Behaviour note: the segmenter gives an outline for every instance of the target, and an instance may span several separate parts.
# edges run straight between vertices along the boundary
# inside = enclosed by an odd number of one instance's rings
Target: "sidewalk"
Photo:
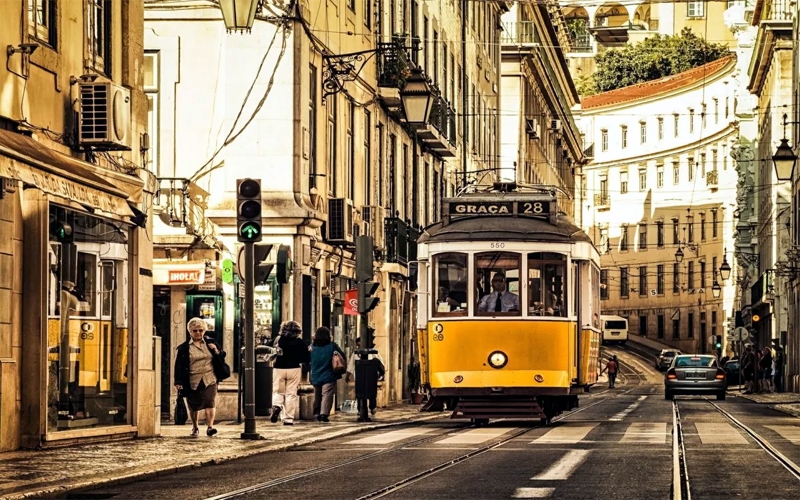
[[[331,424],[295,420],[293,427],[270,423],[268,417],[257,417],[257,430],[265,439],[257,441],[239,439],[244,426],[235,422],[217,423],[218,434],[212,438],[205,436],[205,426],[201,424],[201,437],[190,439],[191,425],[162,425],[162,437],[82,445],[37,451],[29,450],[0,453],[0,499],[18,499],[36,496],[64,497],[71,491],[105,484],[130,481],[272,451],[278,451],[400,423],[446,418],[450,413],[419,413],[419,405],[399,405],[379,410],[372,423],[356,423],[356,415],[337,413],[331,417]]]
[[[737,392],[734,396],[746,399],[761,404],[769,404],[775,409],[783,412],[795,417],[800,417],[800,393],[791,393],[787,392],[781,393],[770,393],[748,394]],[[730,396],[735,394],[729,391]]]

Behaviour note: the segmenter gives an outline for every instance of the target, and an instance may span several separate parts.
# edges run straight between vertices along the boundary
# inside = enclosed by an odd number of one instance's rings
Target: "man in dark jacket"
[[[301,364],[310,362],[310,356],[308,347],[300,337],[302,330],[299,324],[295,321],[285,321],[281,326],[279,334],[273,346],[279,348],[281,353],[276,359],[273,368],[273,408],[270,420],[274,423],[281,417],[284,425],[292,425],[294,416],[297,410],[298,400],[297,392],[302,373]]]

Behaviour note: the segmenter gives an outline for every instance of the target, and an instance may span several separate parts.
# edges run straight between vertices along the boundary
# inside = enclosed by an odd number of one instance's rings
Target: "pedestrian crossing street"
[[[515,440],[516,446],[528,439],[531,446],[546,445],[574,445],[582,443],[622,443],[626,444],[643,443],[657,445],[671,442],[672,426],[665,422],[635,422],[630,424],[595,422],[562,423],[547,430],[541,435],[541,429],[533,429]],[[708,423],[698,422],[691,424],[684,424],[683,431],[685,438],[692,439],[697,438],[701,444],[726,445],[740,445],[747,444],[748,440],[743,432],[732,424],[725,422]],[[493,427],[476,428],[449,434],[425,443],[425,446],[461,447],[468,446],[479,446],[500,439],[506,435],[523,429],[515,427]],[[391,445],[406,440],[417,439],[440,430],[434,427],[403,428],[402,429],[368,436],[346,442],[345,445],[372,445],[376,446]],[[800,425],[767,425],[766,427],[794,445],[800,445]]]

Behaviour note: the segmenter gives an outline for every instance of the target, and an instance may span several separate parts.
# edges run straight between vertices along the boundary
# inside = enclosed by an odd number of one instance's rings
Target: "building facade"
[[[673,76],[583,98],[579,121],[588,143],[593,144],[593,161],[585,167],[586,196],[583,225],[601,252],[601,296],[603,313],[627,317],[630,331],[689,352],[713,352],[712,340],[721,335],[724,348],[733,349],[726,336],[729,317],[733,317],[737,295],[734,277],[724,282],[717,273],[724,260],[732,261],[732,244],[736,205],[730,202],[736,190],[737,172],[730,155],[732,145],[739,143],[735,110],[737,95],[732,81],[736,68],[736,57],[730,56]]]
[[[134,1],[82,0],[70,2],[30,1],[3,2],[0,33],[6,61],[0,68],[0,300],[4,305],[0,314],[0,452],[23,447],[35,448],[119,437],[152,436],[160,433],[156,392],[159,385],[154,360],[160,346],[153,339],[149,307],[139,308],[150,301],[152,268],[151,221],[147,217],[155,185],[143,165],[147,109],[142,86],[142,4]]]
[[[514,5],[503,16],[501,83],[501,160],[500,167],[501,177],[514,180],[521,184],[557,186],[558,190],[558,206],[571,218],[580,217],[580,204],[576,214],[575,179],[585,161],[583,150],[583,139],[572,115],[572,108],[578,104],[579,99],[564,56],[569,50],[569,41],[564,30],[555,28],[564,24],[562,13],[555,3],[543,4]]]
[[[226,260],[237,261],[235,190],[237,178],[260,178],[263,198],[263,241],[273,249],[266,257],[277,263],[275,275],[256,289],[256,332],[265,339],[274,335],[281,320],[300,321],[307,342],[318,326],[330,326],[336,341],[352,356],[358,331],[357,317],[345,313],[345,294],[354,287],[354,240],[360,234],[372,235],[376,246],[374,281],[380,282],[380,303],[369,320],[388,371],[379,395],[380,405],[408,398],[407,369],[416,356],[413,335],[415,241],[421,228],[439,218],[441,199],[468,183],[489,182],[498,154],[499,29],[500,4],[491,2],[428,3],[396,0],[338,2],[323,0],[264,6],[250,34],[226,35],[217,4],[201,1],[189,6],[147,3],[145,52],[156,60],[150,120],[152,140],[158,144],[154,170],[163,186],[156,246],[157,263],[165,273],[156,281],[165,319],[161,329],[172,348],[184,339],[187,317],[201,313],[221,332],[223,345],[230,352],[238,352],[241,340],[237,286],[217,278],[225,275]],[[403,118],[399,91],[415,66],[423,70],[433,89],[431,117],[427,125],[411,125]],[[236,406],[235,400],[237,376],[222,385],[221,414],[229,416]],[[169,283],[179,269],[194,270],[195,283]],[[352,386],[339,385],[339,400],[352,399]],[[164,354],[161,362],[166,377],[175,355]],[[166,191],[181,201],[169,202]]]

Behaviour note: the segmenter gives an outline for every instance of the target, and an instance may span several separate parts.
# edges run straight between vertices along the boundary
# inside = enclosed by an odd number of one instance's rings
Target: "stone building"
[[[158,373],[153,359],[159,348],[153,339],[149,306],[151,290],[152,225],[147,217],[155,184],[143,166],[147,109],[142,86],[143,15],[141,1],[78,0],[66,2],[25,0],[3,3],[0,19],[0,45],[6,48],[0,70],[0,304],[0,451],[160,433],[157,404]]]

